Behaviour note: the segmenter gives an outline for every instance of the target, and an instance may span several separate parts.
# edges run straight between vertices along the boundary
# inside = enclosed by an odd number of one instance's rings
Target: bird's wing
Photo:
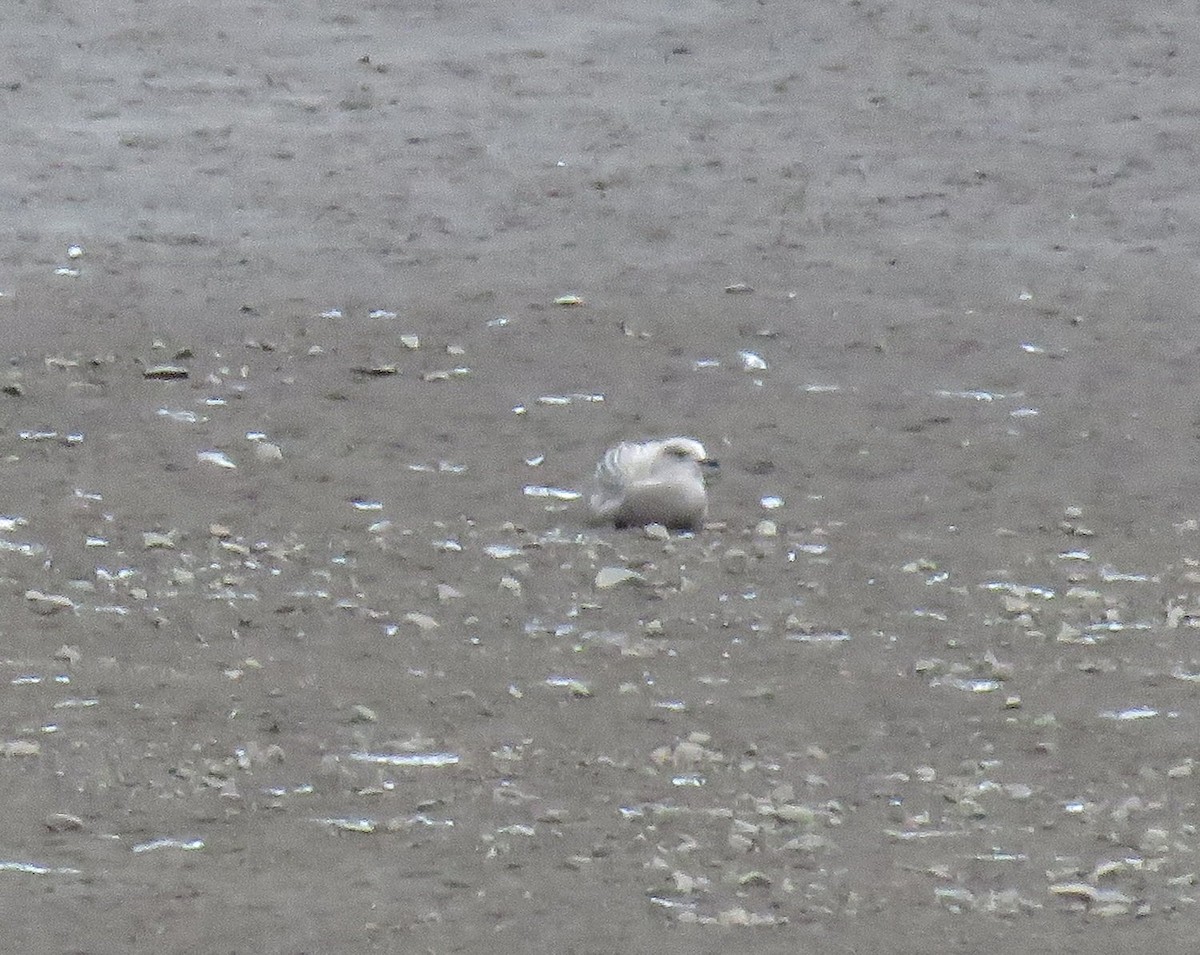
[[[631,483],[641,480],[648,476],[649,466],[657,453],[657,448],[651,445],[633,442],[624,442],[608,450],[597,466],[596,481],[600,488],[617,494]]]
[[[592,509],[597,515],[604,516],[611,514],[621,507],[627,490],[630,485],[645,479],[650,470],[650,465],[654,459],[657,449],[646,444],[635,442],[622,442],[608,450],[598,464],[595,473],[595,491],[590,500]]]

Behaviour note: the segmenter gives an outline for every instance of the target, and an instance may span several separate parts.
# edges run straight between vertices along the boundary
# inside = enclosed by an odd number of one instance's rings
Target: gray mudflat
[[[159,1],[133,4],[17,3],[0,29],[0,293],[0,519],[0,903],[7,948],[30,952],[1192,952],[1195,944],[1200,535],[1197,531],[1196,250],[1200,23],[1193,3],[1051,3],[268,3]],[[619,438],[692,433],[723,461],[707,531],[667,540],[591,527],[556,490],[582,490],[598,455]]]

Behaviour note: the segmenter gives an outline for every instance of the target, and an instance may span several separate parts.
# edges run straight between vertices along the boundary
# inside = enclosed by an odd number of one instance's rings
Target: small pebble
[[[77,607],[72,600],[64,595],[58,594],[50,594],[31,589],[25,592],[25,598],[30,601],[36,613],[47,615],[69,609],[73,610]]]
[[[644,582],[645,578],[642,574],[624,567],[610,567],[603,567],[595,576],[595,586],[599,589],[608,589],[628,582],[639,583]]]
[[[522,591],[522,586],[520,581],[513,577],[507,575],[501,578],[500,586],[514,596],[519,596]]]
[[[262,441],[255,443],[255,456],[257,460],[265,462],[276,462],[281,461],[283,456],[281,448],[277,445],[269,442]]]
[[[420,612],[410,612],[404,615],[404,620],[409,623],[413,624],[423,631],[429,631],[440,626],[438,622],[430,616]]]
[[[377,721],[377,716],[375,711],[364,705],[360,704],[354,704],[352,708],[352,713],[350,718],[350,722],[355,723],[373,723]]]
[[[50,813],[45,819],[45,826],[49,831],[54,832],[81,831],[84,827],[84,821],[78,816],[66,813]]]
[[[143,370],[143,379],[152,380],[182,380],[189,378],[189,371],[186,367],[175,365],[164,365],[151,366]]]
[[[175,537],[177,532],[173,530],[165,533],[155,531],[145,532],[142,535],[144,549],[175,549]]]

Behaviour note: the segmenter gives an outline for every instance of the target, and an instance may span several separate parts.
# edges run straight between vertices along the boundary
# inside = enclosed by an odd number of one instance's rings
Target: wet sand
[[[3,377],[0,536],[2,710],[0,728],[0,909],[12,948],[32,952],[633,951],[1190,952],[1194,946],[1200,587],[1194,338],[1200,22],[1191,4],[755,3],[445,4],[157,2],[82,12],[54,3],[19,6],[0,32]],[[671,538],[588,527],[574,491],[616,439],[692,433],[723,461],[704,532]]]

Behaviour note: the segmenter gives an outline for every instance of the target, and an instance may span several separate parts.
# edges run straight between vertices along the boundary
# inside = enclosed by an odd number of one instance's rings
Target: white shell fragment
[[[742,350],[738,353],[741,360],[743,369],[747,371],[762,371],[767,370],[768,364],[762,356],[754,352]]]
[[[523,493],[527,496],[533,497],[548,498],[561,501],[573,501],[583,497],[581,492],[567,489],[537,485],[526,485],[523,489]]]
[[[556,675],[549,677],[545,680],[546,685],[555,688],[562,688],[568,690],[571,695],[580,698],[587,698],[593,696],[593,690],[587,682],[576,678]]]
[[[403,767],[444,767],[458,764],[461,758],[458,753],[444,752],[378,753],[360,751],[349,753],[349,760],[375,765]]]
[[[176,410],[165,408],[160,408],[157,412],[158,415],[180,423],[193,424],[208,420],[189,410]]]
[[[457,367],[457,368],[438,370],[423,373],[421,377],[423,381],[428,382],[447,381],[464,378],[471,374],[471,369],[468,367]]]
[[[550,406],[567,406],[576,402],[587,403],[602,403],[606,400],[603,394],[572,394],[570,395],[546,395],[540,396],[535,400],[539,405]],[[514,409],[518,413],[523,413],[523,408],[520,412]]]
[[[130,850],[136,854],[168,848],[189,851],[195,851],[205,848],[204,840],[198,839],[184,840],[176,838],[164,837],[135,845]]]
[[[197,458],[200,462],[212,464],[224,469],[236,469],[238,465],[223,452],[218,450],[208,450],[197,452]]]
[[[378,825],[374,820],[367,818],[330,817],[314,820],[320,823],[341,831],[368,834],[376,832]]]
[[[627,568],[613,566],[601,568],[596,575],[594,583],[597,589],[610,589],[624,583],[639,583],[645,580],[644,576],[638,572]]]
[[[405,614],[404,619],[407,622],[412,624],[422,631],[430,631],[438,628],[440,625],[436,619],[424,613],[414,611]]]
[[[75,602],[65,595],[45,593],[35,589],[25,591],[25,597],[31,604],[36,613],[47,615],[66,610],[73,610],[77,608]]]
[[[1099,714],[1099,718],[1120,721],[1127,721],[1147,719],[1160,715],[1158,710],[1148,706],[1136,706],[1117,711],[1104,711]]]
[[[947,398],[958,398],[969,399],[980,402],[989,403],[1005,399],[1009,397],[1020,397],[1019,393],[1011,395],[979,389],[953,390],[939,389],[934,392],[935,396]]]

